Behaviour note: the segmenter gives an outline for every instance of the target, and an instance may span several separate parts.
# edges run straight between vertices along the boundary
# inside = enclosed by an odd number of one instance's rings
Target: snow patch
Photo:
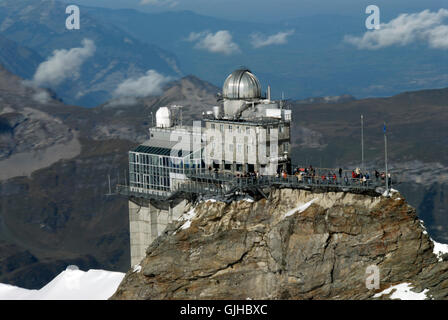
[[[428,299],[427,295],[428,289],[423,290],[422,292],[418,293],[411,291],[412,288],[410,283],[402,283],[388,288],[379,293],[374,295],[373,298],[378,298],[382,296],[383,295],[389,294],[394,290],[395,290],[390,297],[390,299],[411,300],[425,300],[427,297]]]
[[[137,272],[138,273],[140,272],[142,268],[140,264],[138,264],[134,266],[133,269],[133,273]]]
[[[210,197],[205,197],[201,196],[198,200],[198,203],[214,203],[218,201],[224,201],[224,198],[218,197],[220,196]]]
[[[395,193],[399,193],[399,191],[395,189],[391,188],[392,189],[386,190],[384,191],[382,195],[382,196],[386,197],[390,197]]]
[[[301,213],[307,209],[316,199],[314,199],[298,207],[287,212],[284,216],[285,217],[291,216],[292,215],[296,213]]]
[[[434,240],[430,237],[430,239],[433,243],[434,247],[433,248],[433,252],[437,257],[440,263],[442,260],[443,262],[442,255],[448,253],[448,244],[445,244],[439,243]],[[424,229],[423,234],[427,235],[428,233],[424,224],[424,221],[420,219],[419,218],[420,224],[420,226]]]
[[[255,200],[251,197],[246,195],[247,196],[242,196],[238,198],[237,197],[237,201],[243,201],[251,203],[255,202],[253,201]]]
[[[181,216],[179,220],[181,221],[185,221],[185,222],[180,228],[183,230],[187,229],[191,226],[191,222],[194,217],[196,216],[196,213],[193,207],[190,211]]]
[[[442,244],[435,241],[431,238],[431,242],[432,241],[434,245],[433,252],[437,257],[439,261],[442,261],[442,255],[446,253],[448,253],[448,244]]]
[[[69,266],[66,270],[61,273],[45,286],[39,290],[29,290],[5,284],[0,284],[0,300],[107,300],[115,292],[125,275],[124,273],[99,270],[90,270],[86,272],[80,270],[74,266]]]

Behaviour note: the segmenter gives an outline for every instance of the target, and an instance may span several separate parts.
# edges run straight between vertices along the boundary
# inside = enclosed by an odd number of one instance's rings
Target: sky
[[[378,5],[382,11],[382,15],[387,18],[391,18],[399,13],[408,13],[421,11],[425,9],[435,10],[440,8],[447,7],[447,0],[441,0],[336,0],[233,0],[63,0],[68,3],[84,5],[113,8],[132,8],[149,12],[157,12],[173,10],[189,10],[205,15],[235,20],[262,21],[280,21],[307,15],[327,14],[348,15],[365,15],[365,8],[369,5]]]

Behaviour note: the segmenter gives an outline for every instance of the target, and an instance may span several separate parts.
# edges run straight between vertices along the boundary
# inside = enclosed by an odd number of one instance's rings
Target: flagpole
[[[385,152],[385,163],[386,185],[386,190],[388,193],[389,187],[389,183],[388,170],[387,153],[387,141],[386,128],[386,124],[384,121],[384,129],[383,127],[384,134]]]
[[[361,139],[362,155],[362,166],[361,166],[363,173],[364,171],[364,145],[363,128],[363,115],[361,115]]]

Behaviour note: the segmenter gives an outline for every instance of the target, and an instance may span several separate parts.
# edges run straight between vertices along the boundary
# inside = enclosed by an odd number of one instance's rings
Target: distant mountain
[[[0,283],[7,283],[26,288],[40,288],[71,264],[75,264],[84,270],[93,268],[124,272],[129,268],[129,233],[127,199],[116,196],[107,196],[109,174],[113,185],[121,181],[128,167],[128,151],[148,138],[148,128],[158,107],[175,104],[184,106],[183,113],[184,124],[189,124],[215,105],[219,88],[192,75],[166,84],[161,95],[139,98],[131,104],[121,101],[113,100],[91,109],[72,106],[51,98],[45,103],[37,103],[34,96],[40,92],[22,85],[22,79],[0,68],[0,225]],[[288,101],[293,113],[292,139],[294,163],[325,167],[353,168],[360,165],[361,151],[360,114],[364,114],[366,167],[384,169],[383,121],[387,121],[390,169],[403,183],[396,187],[417,210],[419,215],[424,221],[432,238],[443,243],[448,242],[448,195],[448,156],[446,152],[448,111],[448,88],[405,93],[387,98],[363,99],[350,101],[307,103],[300,101]]]
[[[65,14],[66,4],[52,0],[0,0],[0,35],[12,40],[37,52],[44,60],[51,56],[54,50],[69,49],[82,46],[82,39],[89,39],[94,42],[96,49],[94,56],[86,60],[81,69],[79,74],[53,88],[64,100],[71,104],[77,104],[91,107],[99,104],[111,98],[113,90],[126,79],[144,75],[148,70],[153,69],[167,76],[178,76],[182,73],[177,64],[177,58],[169,52],[149,43],[143,43],[110,23],[103,23],[86,12],[82,11],[82,25],[80,30],[67,30],[65,26],[65,20],[69,16]],[[8,64],[12,71],[30,79],[33,72],[20,70],[27,65],[36,65],[34,56],[29,55],[31,62],[26,63]]]
[[[81,6],[81,30],[71,31],[65,29],[65,3],[49,0],[0,0],[0,34],[22,46],[34,50],[44,61],[52,54],[53,50],[80,47],[84,38],[92,39],[95,43],[97,50],[94,56],[88,59],[80,70],[80,74],[52,89],[67,103],[92,107],[104,103],[112,98],[113,91],[126,79],[140,77],[152,68],[165,75],[177,78],[186,74],[193,74],[220,87],[223,77],[242,65],[247,66],[255,72],[265,88],[270,83],[273,97],[280,98],[283,92],[288,99],[305,99],[309,97],[339,96],[345,94],[360,98],[390,96],[405,91],[447,87],[448,81],[447,50],[432,49],[418,43],[375,50],[360,50],[343,41],[345,35],[360,35],[365,31],[364,18],[359,16],[325,15],[306,16],[274,23],[226,20],[197,14],[190,11],[148,13],[127,9],[110,9]],[[240,48],[231,54],[211,52],[197,46],[197,41],[188,41],[191,35],[208,32],[211,36],[222,30],[228,31],[232,42]],[[287,31],[285,43],[254,47],[252,43],[252,35],[257,34],[264,39]],[[30,70],[24,71],[21,66],[34,63],[9,64],[10,69],[28,79],[32,76]]]
[[[31,49],[20,45],[13,41],[5,37],[0,34],[0,64],[4,66],[9,70],[13,70],[16,74],[23,78],[29,79],[32,78],[37,68],[43,59],[38,53]]]
[[[190,11],[155,13],[146,13],[129,9],[114,10],[110,9],[83,7],[83,10],[104,23],[111,23],[145,43],[154,43],[176,54],[183,71],[220,86],[222,78],[241,65],[247,66],[255,72],[265,88],[270,84],[274,98],[280,98],[283,91],[288,99],[303,99],[310,97],[335,96],[348,94],[359,98],[389,96],[402,92],[444,87],[448,86],[448,76],[447,51],[434,49],[418,44],[385,48],[378,50],[360,50],[343,41],[345,35],[362,35],[365,31],[365,18],[361,14],[356,16],[334,15],[321,15],[305,16],[276,23],[238,21],[221,19],[197,14]],[[206,31],[213,34],[221,30],[228,30],[233,40],[239,47],[241,51],[228,55],[210,52],[196,47],[196,42],[185,41],[192,32],[198,33]],[[288,31],[293,33],[286,38],[286,43],[255,48],[251,42],[253,34],[260,34],[265,37]],[[253,8],[256,16],[257,9]]]
[[[356,98],[350,95],[344,95],[340,96],[335,96],[317,97],[313,97],[298,101],[295,102],[297,103],[305,104],[326,103],[341,103],[348,102],[356,100]]]
[[[193,76],[189,76],[167,84],[162,95],[138,99],[133,105],[108,103],[93,109],[70,106],[52,98],[44,103],[37,103],[34,96],[40,91],[22,85],[22,80],[0,66],[0,278],[0,282],[30,289],[39,289],[65,269],[67,265],[76,264],[83,270],[98,268],[116,271],[126,271],[129,265],[129,231],[126,199],[116,196],[108,196],[107,178],[110,174],[112,184],[123,182],[127,164],[127,152],[137,144],[148,138],[148,128],[151,123],[151,115],[162,105],[181,104],[185,106],[184,119],[189,122],[214,105],[217,88]]]

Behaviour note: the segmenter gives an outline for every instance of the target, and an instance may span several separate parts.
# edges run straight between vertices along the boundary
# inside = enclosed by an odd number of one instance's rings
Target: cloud
[[[207,31],[202,32],[198,33],[192,32],[186,40],[192,42],[196,42],[195,48],[199,49],[203,49],[213,53],[220,53],[228,55],[240,52],[239,46],[232,40],[232,36],[229,31],[225,30],[220,30],[214,34]]]
[[[110,101],[105,104],[105,107],[112,107],[110,108],[119,107],[136,105],[138,102],[136,98],[134,97],[120,97]]]
[[[37,102],[41,104],[45,104],[51,101],[51,99],[50,95],[47,91],[39,89],[36,93],[33,94],[32,99]]]
[[[363,36],[359,37],[348,35],[344,36],[344,41],[354,45],[359,49],[365,49],[374,50],[395,45],[400,46],[404,46],[419,41],[426,42],[430,48],[448,49],[448,25],[444,25],[443,22],[448,16],[448,9],[441,9],[437,12],[433,12],[426,10],[418,13],[408,14],[402,14],[389,22],[381,25],[381,29],[366,32]]]
[[[180,4],[176,1],[172,0],[141,0],[140,3],[140,5],[144,5],[163,6],[174,7]]]
[[[58,85],[68,78],[75,77],[78,73],[81,66],[87,58],[92,57],[96,50],[94,42],[88,39],[84,39],[82,42],[83,47],[75,48],[68,50],[62,49],[53,51],[53,55],[39,65],[34,75],[32,82],[35,86],[56,86]]]
[[[172,79],[169,77],[163,75],[154,70],[148,70],[145,75],[138,78],[132,78],[128,79],[123,82],[115,89],[114,94],[115,97],[144,97],[152,95],[160,95],[163,91],[163,85]]]
[[[280,32],[276,34],[268,36],[258,33],[251,34],[251,42],[254,48],[259,48],[271,45],[278,45],[285,44],[289,41],[287,41],[287,37],[292,35],[293,33],[294,35],[295,30],[287,30],[289,31]]]

